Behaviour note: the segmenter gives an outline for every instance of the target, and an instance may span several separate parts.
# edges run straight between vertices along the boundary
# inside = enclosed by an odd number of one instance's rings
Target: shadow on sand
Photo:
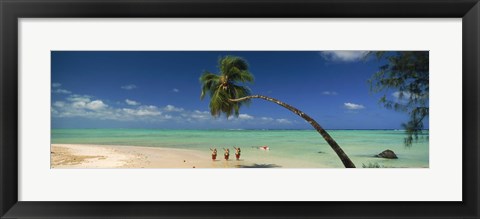
[[[255,164],[251,165],[239,165],[236,167],[241,168],[276,168],[281,167],[281,166],[274,164]]]

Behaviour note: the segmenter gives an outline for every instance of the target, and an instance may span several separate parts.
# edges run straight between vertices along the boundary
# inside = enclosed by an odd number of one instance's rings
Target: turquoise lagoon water
[[[52,129],[52,144],[86,144],[142,146],[176,148],[196,150],[206,154],[206,159],[210,159],[210,147],[217,147],[220,156],[223,152],[222,147],[228,147],[233,151],[233,146],[242,147],[242,159],[258,164],[279,167],[294,168],[343,167],[341,162],[331,148],[315,130],[173,130],[151,129]],[[405,136],[404,131],[398,130],[328,130],[330,134],[350,157],[357,167],[377,163],[384,167],[429,168],[429,154],[428,131],[424,132],[423,136],[410,147],[404,147],[403,140]],[[392,149],[400,159],[393,160],[373,157],[379,153],[387,149]],[[260,150],[256,147],[268,145],[271,149],[267,151]]]

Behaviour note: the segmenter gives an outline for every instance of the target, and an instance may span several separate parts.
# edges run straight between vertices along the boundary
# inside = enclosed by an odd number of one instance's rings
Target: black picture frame
[[[131,0],[109,1],[105,0],[0,0],[1,37],[0,42],[1,59],[0,88],[0,157],[0,218],[125,218],[192,218],[196,217],[209,218],[306,218],[473,218],[479,218],[479,130],[479,56],[480,6],[477,0],[256,0],[145,0],[141,1]],[[232,17],[285,18],[336,17],[362,18],[462,18],[463,50],[462,76],[463,108],[463,202],[457,202],[28,202],[18,201],[18,88],[18,18],[72,18],[90,18],[179,17],[204,17],[219,18]]]

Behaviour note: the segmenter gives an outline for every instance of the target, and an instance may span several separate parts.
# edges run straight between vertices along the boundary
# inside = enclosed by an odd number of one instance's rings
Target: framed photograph
[[[71,169],[76,168],[288,168],[356,168],[355,162],[363,167],[390,168],[429,168],[429,51],[51,51],[51,168]],[[302,97],[303,101],[288,99],[289,103],[302,106],[303,110],[270,96],[290,97],[290,89]],[[276,111],[269,104],[250,108],[256,98],[282,107]],[[298,68],[303,69],[293,77],[288,73]],[[399,75],[406,78],[399,85],[395,78]],[[322,114],[326,114],[321,125],[313,118],[322,118]],[[379,100],[384,107],[367,109],[376,105]],[[255,63],[270,63],[264,68]],[[268,95],[254,95],[255,90]],[[273,77],[271,72],[285,77]],[[258,86],[262,80],[269,83]],[[414,62],[413,68],[407,65]],[[212,68],[202,72],[203,68]]]
[[[1,161],[0,214],[2,218],[58,217],[63,218],[103,217],[108,218],[177,218],[181,217],[264,218],[269,217],[308,218],[479,218],[478,110],[479,80],[479,1],[314,1],[162,1],[92,1],[88,0],[34,1],[1,1]]]

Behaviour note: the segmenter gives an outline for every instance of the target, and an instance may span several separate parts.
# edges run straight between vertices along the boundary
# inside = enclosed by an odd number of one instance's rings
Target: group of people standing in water
[[[241,149],[234,146],[233,148],[235,149],[235,154],[236,160],[239,160],[240,158],[241,153]],[[228,148],[223,148],[224,150],[224,158],[227,162],[229,160],[230,152]],[[215,148],[210,148],[210,149],[212,152],[212,160],[215,161],[217,156],[217,149]]]

